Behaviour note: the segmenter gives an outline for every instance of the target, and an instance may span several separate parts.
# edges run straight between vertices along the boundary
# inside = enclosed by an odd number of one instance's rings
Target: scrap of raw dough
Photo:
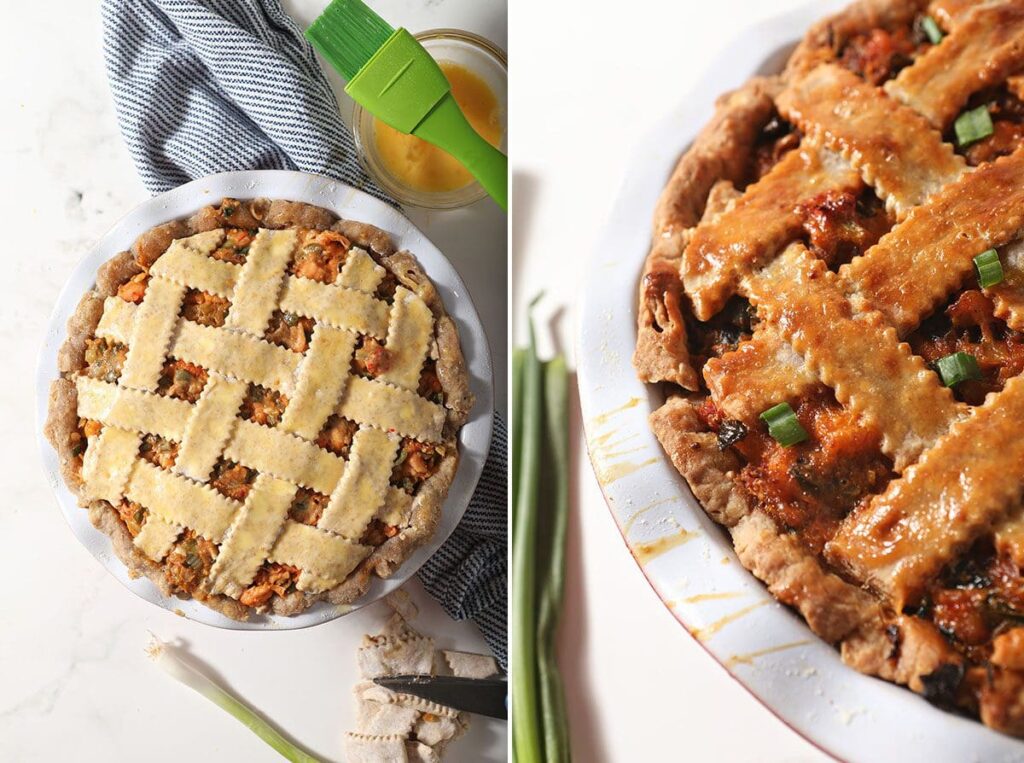
[[[346,759],[352,763],[438,763],[447,745],[464,734],[469,725],[469,715],[415,696],[393,691],[366,680],[353,687],[357,706],[357,730],[346,734]],[[448,674],[473,678],[484,678],[498,674],[497,664],[493,657],[465,652],[437,650],[431,638],[423,636],[411,627],[408,621],[416,617],[418,609],[406,592],[397,590],[384,599],[395,611],[380,634],[365,636],[357,656],[361,673],[364,679],[395,675],[420,674]]]

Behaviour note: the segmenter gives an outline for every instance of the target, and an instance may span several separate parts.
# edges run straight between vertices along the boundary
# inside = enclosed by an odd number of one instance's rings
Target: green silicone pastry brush
[[[394,29],[360,0],[334,0],[306,31],[306,36],[348,82],[345,90],[350,96],[378,118],[399,131],[417,136],[443,149],[462,163],[502,208],[507,209],[507,157],[478,134],[468,122],[451,93],[450,84],[437,63],[414,37],[403,28]]]

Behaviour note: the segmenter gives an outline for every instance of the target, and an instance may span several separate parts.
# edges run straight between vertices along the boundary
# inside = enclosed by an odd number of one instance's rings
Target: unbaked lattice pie
[[[740,561],[860,671],[908,686],[937,704],[976,716],[997,730],[1024,735],[1024,257],[1024,2],[876,0],[860,2],[814,26],[793,53],[782,75],[756,78],[720,100],[715,117],[678,163],[655,213],[653,241],[641,284],[635,367],[645,382],[662,383],[667,399],[650,421],[662,445],[710,516],[729,529]]]
[[[195,598],[235,619],[259,612],[293,615],[319,599],[346,604],[364,592],[372,575],[389,576],[433,531],[458,462],[457,435],[473,403],[456,332],[437,292],[412,255],[396,251],[385,232],[309,205],[285,201],[225,199],[188,219],[157,226],[99,269],[95,289],[82,297],[57,360],[62,377],[53,383],[46,433],[59,454],[64,479],[132,573],[148,575],[166,594]]]

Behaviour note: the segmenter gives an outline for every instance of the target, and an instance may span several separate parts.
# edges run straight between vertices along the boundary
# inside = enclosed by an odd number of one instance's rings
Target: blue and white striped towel
[[[145,186],[157,194],[199,177],[223,171],[251,169],[294,169],[326,175],[394,204],[359,167],[351,135],[341,122],[334,94],[304,36],[276,0],[102,0],[106,67],[121,130]],[[454,619],[474,619],[504,668],[507,660],[506,619],[507,583],[506,552],[506,434],[504,424],[497,420],[491,450],[479,488],[457,530],[419,572],[424,585]]]

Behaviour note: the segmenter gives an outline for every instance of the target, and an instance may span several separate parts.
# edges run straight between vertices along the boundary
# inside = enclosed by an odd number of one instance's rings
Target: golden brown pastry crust
[[[969,415],[986,422],[938,385],[934,373],[900,341],[967,277],[970,257],[989,246],[1002,247],[1020,233],[1018,194],[1024,172],[1024,150],[971,171],[940,137],[967,98],[957,89],[970,78],[962,72],[941,72],[952,94],[918,88],[912,66],[888,82],[881,93],[836,64],[847,42],[881,29],[894,30],[928,11],[951,35],[955,28],[985,30],[975,1],[864,0],[812,26],[778,77],[758,77],[718,101],[714,117],[680,159],[659,200],[640,286],[635,370],[645,383],[665,382],[666,402],[650,416],[651,429],[708,514],[730,531],[739,559],[779,600],[797,609],[815,633],[838,647],[845,662],[860,671],[904,685],[935,700],[951,701],[941,684],[952,676],[977,688],[978,704],[970,707],[987,724],[1016,735],[1024,730],[1024,703],[1007,701],[1014,691],[1016,647],[1003,639],[999,663],[986,681],[928,618],[900,610],[824,554],[815,553],[762,510],[739,474],[744,463],[705,422],[708,391],[719,413],[751,427],[760,412],[780,401],[793,402],[828,383],[842,406],[860,411],[896,462],[890,493],[905,486],[898,473],[934,447],[955,423]],[[777,113],[801,130],[800,148],[780,160],[782,165],[816,161],[799,150],[840,156],[856,176],[840,183],[834,171],[822,172],[822,189],[839,196],[872,185],[902,228],[833,273],[799,246],[777,259],[786,244],[802,237],[799,227],[765,245],[764,257],[749,255],[751,264],[731,271],[728,289],[702,293],[704,267],[717,267],[786,213],[789,204],[753,223],[740,210],[751,205],[749,171],[760,132]],[[691,322],[716,316],[732,293],[738,293],[770,315],[736,349],[718,357],[694,356]],[[1024,64],[1024,39],[1014,30],[1020,7],[999,7],[982,11],[1007,26],[984,37],[992,59],[979,86],[996,82]],[[1019,506],[1000,492],[994,517],[1006,517],[995,533],[996,541],[1024,560]],[[1017,321],[1016,243],[1007,247],[1007,283],[986,291],[995,304],[995,316]],[[908,394],[902,406],[892,384],[883,384],[887,374],[900,376]],[[950,541],[957,552],[978,535],[977,526]],[[825,314],[829,331],[816,336],[805,328]],[[947,53],[938,45],[916,60],[935,61]],[[858,368],[871,377],[878,386],[869,390],[856,378]],[[874,344],[846,358],[875,328]],[[765,205],[780,196],[777,189],[765,195]],[[774,278],[790,279],[780,291]]]

